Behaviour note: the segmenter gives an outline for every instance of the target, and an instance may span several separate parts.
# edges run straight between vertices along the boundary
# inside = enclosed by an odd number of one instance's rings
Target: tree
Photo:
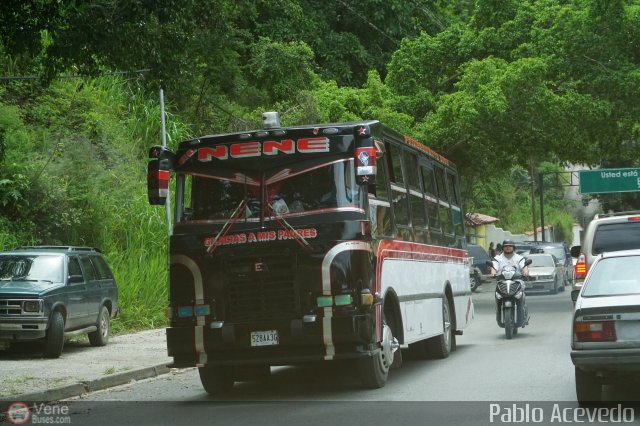
[[[418,135],[453,158],[461,167],[463,172],[477,177],[484,168],[495,168],[504,160],[523,165],[541,153],[554,156],[558,161],[596,164],[604,152],[626,150],[625,156],[633,155],[623,141],[637,139],[638,119],[638,54],[630,46],[640,45],[637,29],[632,26],[639,21],[637,7],[625,7],[621,1],[592,0],[570,4],[547,0],[524,2],[499,2],[501,7],[494,7],[494,1],[478,1],[469,23],[450,27],[435,36],[424,34],[414,40],[405,40],[390,62],[387,83],[402,99],[401,106],[412,107],[418,105],[424,106],[403,111],[414,115]]]

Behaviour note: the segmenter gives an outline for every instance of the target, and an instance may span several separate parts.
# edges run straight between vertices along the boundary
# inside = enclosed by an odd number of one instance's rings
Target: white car
[[[554,294],[560,291],[564,291],[564,284],[563,269],[562,265],[558,265],[557,260],[552,254],[543,253],[526,255],[526,258],[533,260],[529,267],[529,277],[526,283],[525,293],[546,292]]]
[[[573,290],[571,295],[575,303],[573,319],[571,349],[571,358],[575,367],[576,397],[580,403],[598,402],[602,399],[602,384],[614,383],[619,379],[640,379],[640,250],[630,250],[602,254],[595,259],[581,289]]]

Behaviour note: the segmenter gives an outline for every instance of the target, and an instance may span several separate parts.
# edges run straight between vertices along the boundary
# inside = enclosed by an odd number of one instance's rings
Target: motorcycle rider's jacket
[[[510,265],[514,266],[519,274],[522,275],[525,261],[524,257],[516,253],[512,254],[511,258],[507,258],[504,253],[502,253],[494,258],[493,262],[493,266],[497,274],[500,274],[500,271],[506,266]]]

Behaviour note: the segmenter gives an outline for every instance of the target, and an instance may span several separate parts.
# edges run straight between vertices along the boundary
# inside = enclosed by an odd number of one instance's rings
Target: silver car
[[[571,358],[575,367],[576,397],[580,403],[598,402],[602,399],[602,384],[612,383],[621,378],[640,378],[640,250],[630,250],[602,254],[596,258],[587,276],[581,289],[572,291],[571,297],[575,302],[572,331]]]
[[[547,292],[554,294],[559,291],[564,291],[564,287],[563,270],[562,266],[557,263],[557,259],[551,254],[543,253],[526,255],[526,258],[533,260],[529,267],[529,276],[525,290],[526,293]]]

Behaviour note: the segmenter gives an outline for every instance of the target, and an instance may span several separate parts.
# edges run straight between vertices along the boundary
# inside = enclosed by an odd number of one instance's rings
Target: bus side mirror
[[[147,177],[148,200],[151,205],[165,205],[168,195],[169,179],[172,161],[174,156],[172,152],[166,148],[158,146],[153,146],[148,153],[151,159],[148,164]]]
[[[354,154],[355,160],[356,183],[359,185],[365,185],[374,184],[377,168],[376,154],[376,149],[373,138],[372,139],[369,126],[364,125],[354,128],[355,144]]]

